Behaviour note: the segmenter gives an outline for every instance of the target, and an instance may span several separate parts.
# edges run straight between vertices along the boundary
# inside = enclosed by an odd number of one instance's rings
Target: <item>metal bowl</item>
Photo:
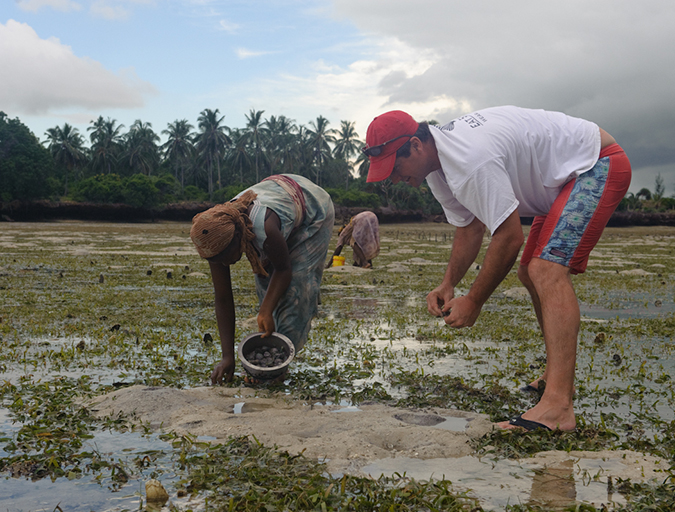
[[[268,380],[273,379],[285,373],[288,367],[295,355],[295,347],[289,338],[282,334],[274,331],[271,336],[264,338],[260,337],[265,333],[259,332],[248,336],[238,345],[238,356],[244,368],[248,374],[257,379]],[[267,367],[258,366],[248,361],[245,356],[251,352],[263,346],[283,350],[286,355],[285,360],[279,366]]]

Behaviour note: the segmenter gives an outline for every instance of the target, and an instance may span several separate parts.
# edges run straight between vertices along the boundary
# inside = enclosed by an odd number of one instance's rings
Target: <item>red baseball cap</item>
[[[366,147],[362,149],[368,156],[370,163],[366,182],[382,181],[391,175],[396,158],[396,153],[417,131],[419,125],[408,113],[398,110],[387,112],[374,118],[368,127],[366,139]],[[368,150],[379,149],[379,153],[375,155],[369,154]]]

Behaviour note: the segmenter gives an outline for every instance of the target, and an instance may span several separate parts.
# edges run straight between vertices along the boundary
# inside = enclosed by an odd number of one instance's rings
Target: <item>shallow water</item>
[[[188,238],[189,224],[76,223],[0,224],[0,288],[3,294],[0,335],[4,358],[0,358],[0,382],[48,382],[57,375],[75,379],[87,375],[96,386],[137,383],[158,386],[193,386],[204,384],[219,355],[218,340],[208,345],[203,342],[204,333],[216,334],[211,286],[207,265],[196,256]],[[425,296],[441,279],[451,245],[426,239],[422,244],[414,224],[401,227],[382,226],[383,249],[371,272],[324,272],[322,304],[307,346],[290,370],[318,378],[306,387],[322,391],[308,399],[332,401],[341,415],[360,411],[351,394],[378,385],[394,399],[405,398],[410,389],[391,385],[390,376],[396,372],[461,377],[478,389],[494,380],[513,392],[540,374],[544,349],[528,297],[506,295],[507,290],[521,287],[513,271],[484,308],[474,328],[455,332],[427,314]],[[675,248],[675,230],[656,228],[632,237],[631,230],[608,230],[595,253],[588,274],[574,279],[581,294],[582,327],[577,365],[577,406],[591,423],[600,423],[600,413],[617,415],[617,427],[633,423],[649,437],[660,433],[645,417],[675,420],[672,379],[675,375],[675,358],[670,329],[675,311],[675,259],[663,255],[663,248]],[[397,458],[373,464],[373,471],[418,473],[421,478],[444,474],[458,485],[469,488],[495,506],[532,501],[554,505],[566,499],[594,503],[617,501],[620,495],[607,496],[607,483],[583,476],[601,471],[591,462],[578,461],[570,471],[546,476],[513,461],[457,460],[420,461]],[[138,509],[147,471],[112,493],[108,474],[99,484],[92,476],[52,481],[2,480],[0,510],[53,510],[57,504],[64,510]],[[155,467],[168,490],[174,480],[170,446],[155,437],[97,431],[87,447],[116,460],[131,461],[149,450],[164,450]],[[232,268],[239,319],[253,318],[258,310],[250,270],[244,260]],[[0,406],[0,431],[11,438],[20,428]],[[464,418],[450,418],[432,427],[462,432],[468,424]],[[259,410],[242,398],[231,413],[245,415]],[[616,269],[647,268],[650,274],[617,274]],[[447,226],[424,227],[441,233],[434,239],[446,241]],[[593,342],[600,329],[609,335],[604,343]],[[243,337],[252,328],[237,324],[237,337]],[[456,290],[466,294],[469,280]],[[466,279],[474,279],[477,269],[471,268]],[[173,279],[167,279],[164,269],[173,269]],[[122,324],[118,332],[109,331],[114,324]],[[343,378],[339,386],[333,368]]]
[[[108,477],[99,482],[96,477],[90,474],[71,478],[65,477],[52,481],[48,478],[32,481],[26,477],[12,478],[5,474],[1,483],[0,510],[11,512],[29,510],[34,511],[47,510],[52,511],[58,506],[64,511],[121,510],[138,510],[145,495],[144,482],[150,479],[149,473],[153,470],[163,472],[160,478],[165,488],[170,489],[177,476],[171,470],[172,462],[165,453],[170,450],[170,446],[153,435],[146,436],[131,432],[127,433],[100,431],[83,444],[82,451],[91,451],[106,459],[113,459],[122,466],[130,466],[134,464],[133,460],[141,458],[149,454],[157,458],[149,470],[145,474],[130,478],[128,482],[111,494],[111,482]]]
[[[622,504],[626,501],[620,494],[608,492],[607,471],[620,470],[620,463],[593,459],[570,459],[541,471],[533,465],[506,460],[492,460],[466,456],[456,459],[430,459],[424,460],[402,457],[381,459],[363,468],[364,472],[376,478],[380,475],[391,476],[398,474],[417,480],[444,479],[469,492],[470,496],[477,498],[485,510],[502,509],[507,505],[524,504],[537,505],[559,510],[579,502],[601,507],[603,505]]]

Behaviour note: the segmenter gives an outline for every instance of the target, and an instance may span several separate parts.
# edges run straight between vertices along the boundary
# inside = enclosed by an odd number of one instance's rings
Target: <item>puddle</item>
[[[582,316],[601,319],[613,319],[618,318],[622,319],[637,318],[646,318],[651,319],[669,315],[675,312],[675,303],[669,303],[663,302],[658,306],[653,303],[640,303],[634,302],[614,308],[607,308],[597,305],[591,305],[580,303],[580,311]]]
[[[347,406],[336,410],[330,411],[335,413],[346,412],[359,412],[362,410],[357,406]]]
[[[175,495],[172,483],[178,477],[171,471],[170,445],[154,436],[145,436],[135,433],[124,433],[101,431],[96,433],[94,438],[83,443],[82,451],[92,452],[104,459],[113,459],[123,467],[136,467],[133,459],[141,459],[147,455],[156,459],[151,467],[147,468],[147,474],[138,474],[134,469],[134,475],[118,492],[112,492],[108,486],[110,483],[109,472],[103,472],[104,477],[100,482],[90,473],[83,474],[80,478],[70,479],[65,477],[52,481],[48,478],[35,481],[22,477],[18,478],[5,478],[8,474],[3,472],[2,491],[0,495],[0,510],[7,511],[34,510],[57,510],[57,504],[62,510],[88,512],[92,510],[140,510],[142,499],[145,495],[144,482],[150,479],[150,472],[159,469],[161,474],[157,476],[171,495]]]
[[[402,457],[382,459],[363,467],[361,471],[375,478],[384,475],[390,477],[400,475],[417,480],[450,480],[456,488],[468,491],[469,495],[477,498],[486,510],[503,510],[507,505],[528,504],[561,510],[575,503],[584,503],[596,506],[626,503],[619,493],[608,493],[607,475],[612,471],[621,472],[622,464],[614,461],[587,459],[568,459],[543,467],[535,464],[508,460],[489,460],[466,456],[455,459],[429,459],[425,460]]]
[[[444,417],[445,419],[443,422],[433,426],[436,428],[459,432],[463,432],[467,427],[472,418],[448,417]]]
[[[270,404],[261,404],[242,402],[234,404],[233,409],[230,413],[237,414],[242,414],[247,413],[260,412],[268,409],[274,406]]]
[[[450,416],[445,416],[429,413],[420,413],[402,412],[394,415],[393,417],[401,422],[419,426],[425,426],[452,431],[463,432],[473,418],[466,418]]]

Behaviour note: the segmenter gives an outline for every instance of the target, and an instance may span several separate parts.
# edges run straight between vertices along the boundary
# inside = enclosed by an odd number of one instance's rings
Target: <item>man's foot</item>
[[[524,419],[521,415],[518,416],[508,421],[509,425],[523,428],[528,431],[542,429],[546,431],[552,431],[549,427],[541,423]]]
[[[516,428],[524,428],[527,430],[534,430],[538,428],[545,428],[551,430],[574,431],[576,428],[576,422],[574,413],[571,408],[553,407],[549,407],[540,401],[536,406],[517,417],[507,421],[502,422],[495,424],[498,428],[510,430]]]
[[[542,396],[546,385],[546,381],[542,379],[537,379],[531,383],[524,386],[520,388],[520,391],[526,393],[536,393]]]

